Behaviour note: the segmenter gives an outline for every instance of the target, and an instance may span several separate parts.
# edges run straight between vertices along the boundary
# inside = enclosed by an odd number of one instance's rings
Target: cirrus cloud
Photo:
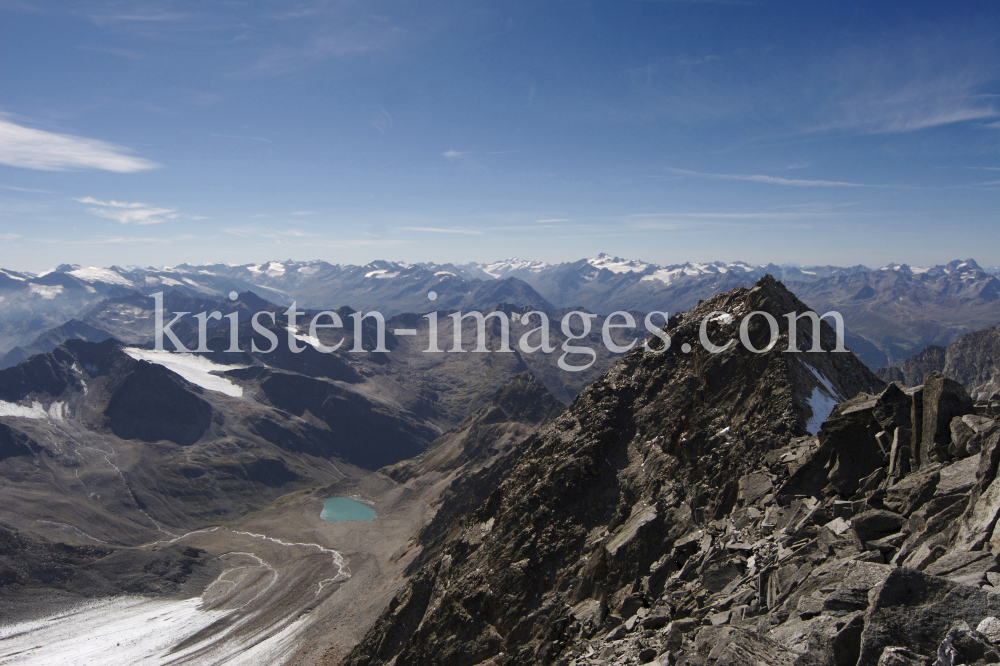
[[[75,199],[76,201],[95,206],[87,209],[91,214],[118,222],[121,224],[150,225],[180,218],[175,209],[154,207],[147,204],[135,202],[122,202],[114,200],[102,201],[89,196]]]
[[[49,171],[62,171],[92,169],[121,173],[129,173],[156,168],[160,165],[152,161],[127,154],[126,149],[104,141],[66,134],[60,134],[27,127],[0,118],[0,164],[22,168]]]

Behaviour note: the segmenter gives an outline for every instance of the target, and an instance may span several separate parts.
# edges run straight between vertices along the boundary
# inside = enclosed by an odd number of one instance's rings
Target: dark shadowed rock
[[[899,532],[905,521],[902,515],[882,510],[870,510],[854,517],[851,522],[852,529],[861,541],[872,541]]]
[[[819,432],[821,447],[830,449],[833,457],[833,466],[827,477],[842,497],[851,497],[859,489],[859,480],[866,477],[885,464],[885,456],[876,442],[875,435],[883,429],[874,416],[876,397],[868,395],[862,395],[837,406]]]
[[[938,649],[952,628],[962,622],[975,626],[985,618],[1000,611],[1000,596],[984,592],[975,587],[954,582],[909,569],[897,569],[892,571],[877,590],[873,591],[874,597],[865,615],[865,629],[862,636],[858,666],[876,666],[884,650],[891,646],[903,646],[920,654],[938,654]]]
[[[920,446],[920,457],[921,465],[944,461],[951,457],[948,451],[951,441],[951,421],[957,416],[961,416],[973,412],[973,402],[962,385],[938,372],[931,372],[924,378],[922,435]]]

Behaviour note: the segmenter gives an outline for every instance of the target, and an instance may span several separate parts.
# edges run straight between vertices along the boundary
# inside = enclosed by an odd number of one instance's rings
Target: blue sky
[[[511,256],[550,261],[571,260],[604,252],[661,263],[710,260],[875,266],[898,260],[919,266],[972,256],[986,266],[1000,262],[1000,7],[996,3],[631,1],[605,2],[365,2],[0,2],[0,266],[39,271],[62,263],[161,265],[296,258],[360,264],[378,258],[412,261],[485,261]]]

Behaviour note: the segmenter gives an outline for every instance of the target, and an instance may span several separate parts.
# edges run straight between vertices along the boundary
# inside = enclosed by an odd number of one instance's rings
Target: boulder
[[[950,425],[951,435],[951,443],[949,450],[952,456],[961,457],[977,454],[981,451],[986,440],[997,427],[994,419],[976,414],[967,414],[962,416],[957,416],[953,418]]]
[[[993,554],[985,551],[961,551],[946,554],[925,568],[924,573],[931,575],[942,576],[954,581],[978,585],[986,582],[986,573],[1000,570]]]
[[[971,413],[974,405],[972,399],[961,384],[934,370],[925,376],[922,400],[923,406],[922,432],[920,448],[921,465],[944,461],[950,458],[949,450],[951,443],[951,422],[956,417]]]
[[[714,659],[714,663],[730,666],[792,666],[797,655],[779,644],[759,635],[740,629],[734,629],[732,635],[728,637],[729,641],[719,653],[712,649],[709,659]]]
[[[885,464],[884,455],[876,442],[875,435],[883,429],[873,415],[876,399],[863,393],[858,397],[838,405],[819,431],[820,450],[829,450],[834,462],[827,478],[842,497],[852,497],[858,490],[860,481]]]
[[[890,646],[884,650],[878,662],[878,666],[930,666],[934,660],[930,657],[916,653],[904,647],[894,646]]]
[[[1000,619],[993,616],[988,616],[982,620],[975,630],[985,636],[988,641],[994,644],[1000,643]]]
[[[891,382],[877,398],[873,411],[873,415],[883,429],[888,432],[892,432],[897,428],[904,428],[908,429],[911,427],[912,397],[904,392],[898,384]]]
[[[864,610],[868,605],[868,591],[883,581],[893,571],[893,567],[888,565],[868,562],[851,562],[846,565],[845,574],[836,589],[825,600],[823,606],[824,611],[847,611]]]
[[[755,503],[766,495],[772,491],[772,483],[769,475],[761,473],[753,473],[739,478],[739,488],[737,498],[738,506],[745,507]]]
[[[971,629],[967,623],[963,621],[951,628],[939,647],[937,664],[941,666],[957,666],[961,664],[988,664],[1000,662],[1000,654],[996,651],[985,637],[977,631]]]
[[[935,496],[942,496],[967,493],[976,485],[980,454],[977,453],[940,468],[939,473],[940,477],[935,492]]]
[[[938,649],[953,627],[964,621],[974,627],[988,616],[996,616],[1000,608],[1000,595],[992,595],[975,587],[958,583],[910,569],[902,568],[892,570],[877,589],[872,590],[871,602],[865,614],[865,628],[862,636],[858,666],[877,666],[886,648],[893,646],[905,646],[915,653],[925,655],[938,655]]]
[[[940,472],[936,469],[925,469],[908,475],[900,481],[887,489],[883,503],[888,509],[907,516],[934,496],[940,477]]]
[[[853,518],[851,522],[852,529],[860,541],[873,541],[899,532],[906,521],[902,515],[884,510],[869,510]]]

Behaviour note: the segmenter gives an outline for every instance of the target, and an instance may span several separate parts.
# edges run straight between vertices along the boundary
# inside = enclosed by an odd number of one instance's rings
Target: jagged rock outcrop
[[[966,334],[945,348],[932,345],[910,358],[882,369],[877,373],[885,382],[898,381],[907,386],[919,385],[927,373],[936,371],[962,384],[975,400],[983,404],[991,402],[1000,404],[1000,324],[992,327]]]

